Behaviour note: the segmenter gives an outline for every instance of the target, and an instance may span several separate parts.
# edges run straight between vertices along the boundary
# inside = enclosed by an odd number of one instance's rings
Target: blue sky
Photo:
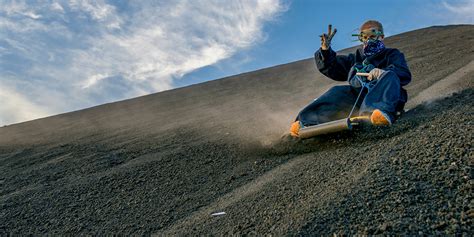
[[[433,25],[474,24],[474,0],[443,1],[425,0],[368,0],[364,1],[340,0],[323,1],[315,0],[274,0],[194,1],[190,0],[134,1],[117,0],[19,1],[0,0],[0,125],[15,123],[166,90],[311,57],[320,44],[318,35],[327,29],[327,24],[331,23],[339,30],[333,41],[333,46],[336,50],[356,45],[349,36],[366,19],[376,19],[382,22],[387,36]]]

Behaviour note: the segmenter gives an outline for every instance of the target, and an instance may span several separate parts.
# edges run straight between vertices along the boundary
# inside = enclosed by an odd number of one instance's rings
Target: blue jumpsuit
[[[315,125],[339,119],[346,118],[349,114],[361,90],[363,90],[361,97],[356,107],[359,111],[359,115],[370,115],[374,109],[380,109],[391,117],[391,121],[395,121],[395,115],[397,111],[401,111],[407,100],[407,91],[401,87],[408,84],[411,80],[411,74],[403,54],[398,49],[385,48],[384,50],[374,55],[367,57],[362,53],[362,49],[358,49],[355,54],[343,55],[337,55],[332,49],[326,50],[318,50],[315,54],[316,65],[320,72],[332,79],[338,81],[348,81],[349,85],[341,85],[333,87],[326,92],[303,109],[298,115],[296,119],[304,126],[308,126]],[[378,68],[386,71],[378,80],[371,82],[372,86],[368,89],[364,88],[360,81],[360,77],[355,75],[357,71],[364,71],[368,72],[373,68]]]

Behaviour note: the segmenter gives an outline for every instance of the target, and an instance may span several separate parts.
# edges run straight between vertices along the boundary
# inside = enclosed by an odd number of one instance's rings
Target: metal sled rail
[[[352,130],[353,126],[357,126],[360,123],[366,122],[371,119],[367,116],[357,116],[359,117],[346,118],[325,123],[317,125],[301,128],[299,132],[299,137],[304,139],[316,136],[321,135],[332,133],[348,130]]]
[[[304,139],[320,135],[332,133],[346,130],[350,130],[352,129],[352,125],[350,121],[350,119],[346,118],[329,122],[322,124],[302,128],[299,132],[299,137]]]

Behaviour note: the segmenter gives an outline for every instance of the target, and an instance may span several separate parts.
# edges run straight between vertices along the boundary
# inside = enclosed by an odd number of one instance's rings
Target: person
[[[338,30],[332,31],[332,25],[328,26],[328,33],[321,35],[321,47],[314,55],[316,65],[320,72],[330,78],[337,81],[348,81],[348,85],[339,85],[333,87],[300,111],[290,128],[290,136],[298,137],[299,129],[305,127],[345,118],[349,115],[354,105],[359,110],[359,116],[366,116],[374,126],[389,126],[395,122],[397,113],[402,111],[407,99],[407,92],[403,87],[411,81],[411,74],[403,54],[398,49],[385,47],[383,26],[380,22],[373,20],[368,20],[360,26],[360,33],[356,35],[363,45],[355,51],[357,52],[346,55],[338,55],[331,49],[331,41]],[[368,76],[355,75],[358,72],[366,72]],[[361,97],[358,101],[359,92]]]

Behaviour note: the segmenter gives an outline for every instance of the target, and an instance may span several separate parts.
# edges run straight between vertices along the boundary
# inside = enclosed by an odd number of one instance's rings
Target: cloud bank
[[[474,0],[463,0],[452,3],[454,2],[449,2],[443,1],[441,5],[442,5],[442,10],[446,10],[441,12],[441,14],[446,21],[453,24],[473,24],[474,22]]]
[[[36,2],[12,1],[2,1],[0,8],[0,97],[2,104],[0,111],[0,125],[9,124],[113,101],[170,89],[174,81],[199,68],[217,63],[222,60],[233,56],[238,51],[249,48],[265,39],[263,29],[264,25],[286,9],[279,0],[203,1],[182,0],[178,1],[139,1],[71,0],[69,1],[40,1]]]

